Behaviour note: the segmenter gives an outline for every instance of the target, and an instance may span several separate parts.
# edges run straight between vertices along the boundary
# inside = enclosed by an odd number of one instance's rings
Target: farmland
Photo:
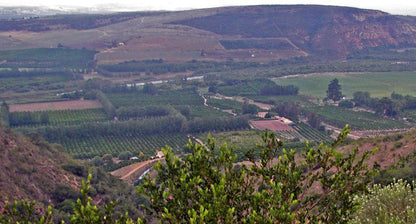
[[[351,129],[363,130],[386,129],[405,128],[409,127],[409,126],[399,121],[388,118],[385,118],[376,114],[363,111],[354,111],[347,109],[338,107],[330,106],[326,106],[322,107],[310,107],[306,109],[315,112],[322,117],[324,121],[328,123],[342,128],[345,124],[349,124]]]
[[[101,108],[102,106],[100,102],[93,100],[74,100],[70,101],[66,101],[48,102],[40,103],[20,104],[10,105],[10,112],[32,111],[38,111],[59,110],[81,110],[95,108]]]
[[[137,157],[141,152],[148,158],[161,148],[167,145],[173,148],[175,153],[181,153],[188,140],[185,134],[148,135],[126,135],[121,133],[118,135],[96,136],[83,139],[69,139],[66,141],[61,142],[66,149],[68,153],[79,159],[90,159],[96,156],[102,156],[105,154],[110,154],[115,157],[116,157],[122,152],[128,151]]]
[[[202,99],[197,93],[194,89],[181,89],[183,90],[160,91],[159,94],[144,94],[139,92],[125,93],[113,93],[107,94],[108,98],[113,104],[117,108],[123,106],[137,106],[160,105],[202,105],[203,103]]]
[[[342,87],[342,93],[347,97],[352,98],[354,92],[359,91],[367,91],[374,97],[378,97],[389,96],[393,92],[405,95],[409,94],[410,95],[416,96],[416,86],[413,84],[416,83],[416,73],[412,72],[386,72],[384,73],[333,73],[311,74],[289,76],[275,79],[276,83],[283,85],[293,85],[298,86],[300,90],[300,94],[308,95],[313,97],[324,98],[326,95],[326,91],[329,82],[335,78],[338,79]]]
[[[258,120],[256,121],[251,121],[251,123],[254,127],[258,129],[263,130],[267,129],[273,131],[291,131],[294,129],[290,126],[289,125],[277,120]]]

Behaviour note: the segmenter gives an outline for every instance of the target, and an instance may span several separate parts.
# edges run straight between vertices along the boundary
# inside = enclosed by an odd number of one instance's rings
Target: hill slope
[[[416,25],[412,20],[405,17],[394,16],[383,12],[372,10],[366,10],[346,7],[312,6],[297,5],[295,6],[263,6],[232,8],[225,12],[220,12],[214,15],[184,20],[174,23],[186,25],[224,35],[238,35],[247,38],[259,38],[286,37],[302,49],[315,53],[330,52],[337,53],[343,55],[350,53],[352,51],[370,47],[383,46],[396,46],[416,43]]]
[[[5,202],[15,200],[20,201],[26,199],[30,201],[35,200],[41,209],[51,204],[58,211],[53,214],[58,221],[63,217],[72,212],[72,204],[80,197],[79,190],[81,180],[86,180],[88,173],[92,173],[92,177],[89,195],[93,198],[94,204],[99,205],[117,200],[120,204],[116,209],[117,214],[129,213],[130,217],[136,218],[140,215],[139,206],[145,200],[137,194],[133,186],[129,186],[111,175],[106,173],[101,169],[89,166],[68,156],[60,145],[51,145],[40,138],[38,134],[30,134],[26,137],[16,133],[7,128],[0,126],[0,211],[4,206]]]
[[[76,191],[80,182],[80,178],[62,168],[62,165],[68,163],[69,159],[65,157],[58,147],[49,145],[39,138],[38,134],[33,134],[28,138],[15,133],[8,129],[0,127],[0,207],[4,206],[4,200],[22,200],[24,199],[35,200],[45,205],[53,203],[51,197],[58,187],[67,186]]]
[[[395,16],[379,11],[353,8],[309,5],[294,5],[292,6],[256,6],[219,8],[176,12],[142,13],[124,13],[105,15],[87,15],[79,16],[71,15],[37,18],[0,23],[0,49],[16,49],[42,47],[55,47],[60,44],[67,47],[95,49],[101,52],[95,58],[101,63],[108,63],[132,60],[161,59],[168,61],[211,60],[237,60],[268,61],[310,55],[319,56],[325,59],[344,58],[351,52],[372,47],[397,47],[408,48],[416,45],[416,17]]]

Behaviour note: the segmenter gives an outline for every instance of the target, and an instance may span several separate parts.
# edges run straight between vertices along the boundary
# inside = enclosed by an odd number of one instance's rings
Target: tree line
[[[393,92],[390,97],[375,98],[371,97],[369,92],[359,91],[353,94],[353,100],[356,106],[368,108],[374,110],[378,114],[387,116],[392,117],[396,117],[405,110],[410,109],[416,109],[416,97],[408,95],[404,96],[400,94]]]
[[[121,133],[129,135],[149,135],[156,134],[179,133],[198,133],[212,131],[235,130],[239,130],[249,128],[248,119],[247,117],[232,117],[210,118],[199,118],[189,121],[182,115],[179,113],[162,117],[150,118],[138,120],[116,121],[83,124],[79,125],[55,126],[27,127],[18,129],[25,133],[37,132],[50,142],[59,142],[71,139],[80,139],[87,138],[98,135],[107,136],[117,135]]]

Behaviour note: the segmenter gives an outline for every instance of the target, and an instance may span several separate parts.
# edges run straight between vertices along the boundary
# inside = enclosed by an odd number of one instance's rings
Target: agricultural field
[[[354,130],[368,130],[385,129],[408,128],[409,126],[400,121],[389,118],[384,117],[373,113],[362,111],[355,111],[344,108],[332,106],[324,106],[320,107],[308,107],[304,109],[314,112],[318,114],[323,120],[325,122],[331,125],[337,126],[339,128],[343,128],[347,124],[349,124],[349,127]]]
[[[286,139],[293,141],[299,141],[322,142],[326,142],[331,141],[331,137],[325,133],[317,130],[304,123],[300,122],[292,126],[288,125],[276,120],[258,120],[254,121],[251,121],[251,123],[256,129],[263,130],[270,130],[275,132],[279,136]]]
[[[203,100],[194,89],[182,89],[178,90],[162,90],[155,94],[145,94],[140,92],[122,93],[108,93],[107,96],[108,98],[115,107],[118,108],[122,106],[137,106],[162,105],[191,105],[189,106],[198,105],[203,105]]]
[[[167,145],[171,147],[175,153],[182,153],[185,146],[188,142],[188,139],[185,134],[142,135],[127,135],[120,132],[118,135],[104,136],[97,135],[82,139],[69,139],[66,141],[61,142],[69,154],[79,159],[90,159],[96,156],[101,156],[105,154],[110,154],[115,157],[116,157],[122,152],[128,151],[137,156],[142,152],[147,158],[154,155],[155,151],[159,151],[163,147]]]
[[[227,116],[231,116],[231,114],[212,108],[211,105],[209,106],[193,106],[189,107],[190,109],[190,116],[191,118],[200,117],[214,116],[215,117]]]
[[[207,99],[207,103],[209,106],[218,108],[222,110],[231,110],[236,113],[241,113],[242,111],[242,103],[234,100],[226,99],[219,99],[212,97],[208,97]]]
[[[88,67],[88,63],[94,59],[94,55],[98,52],[84,49],[55,48],[34,48],[32,49],[14,50],[0,51],[0,60],[3,60],[5,62],[0,64],[0,68],[52,68],[61,67],[84,68]]]
[[[40,123],[36,125],[60,126],[80,124],[84,124],[92,122],[100,122],[108,120],[107,116],[102,108],[98,108],[94,109],[72,110],[57,110],[37,111],[33,112],[33,116],[36,118],[42,117],[42,114],[47,114],[48,122],[44,124]],[[12,112],[9,117],[17,116],[25,112]],[[14,127],[21,127],[25,125],[19,125]],[[34,126],[33,124],[29,126]]]
[[[68,101],[46,102],[39,103],[19,104],[14,104],[9,106],[10,113],[11,112],[34,111],[38,111],[61,110],[80,110],[96,108],[101,108],[102,106],[100,102],[95,100],[68,100]]]
[[[341,91],[346,97],[351,98],[353,97],[353,93],[359,91],[368,91],[372,97],[379,97],[390,96],[392,92],[404,95],[408,95],[416,96],[416,76],[416,72],[385,72],[383,73],[323,73],[288,76],[274,79],[278,85],[294,85],[299,87],[299,93],[317,98],[325,98],[329,82],[335,78],[339,79],[339,83],[342,87]]]
[[[249,122],[257,129],[264,130],[266,129],[277,132],[278,131],[292,131],[293,129],[292,127],[278,120],[256,120]]]
[[[288,96],[250,96],[250,99],[254,100],[254,101],[266,103],[270,104],[274,104],[274,105],[282,103],[291,103],[298,104],[304,106],[310,106],[314,105],[314,99],[310,99],[312,98],[304,95],[290,95]],[[316,103],[316,98],[315,101]]]

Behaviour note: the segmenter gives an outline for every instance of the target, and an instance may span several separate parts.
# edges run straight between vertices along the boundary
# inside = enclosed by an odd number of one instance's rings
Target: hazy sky
[[[58,6],[67,7],[75,6],[92,7],[99,7],[106,6],[106,8],[112,9],[119,8],[115,6],[120,5],[121,10],[174,10],[187,9],[204,8],[224,6],[243,5],[279,4],[312,4],[331,5],[348,6],[371,9],[376,9],[388,12],[394,14],[407,14],[416,15],[416,0],[207,0],[203,1],[195,0],[0,0],[0,6],[49,6],[55,8]]]

